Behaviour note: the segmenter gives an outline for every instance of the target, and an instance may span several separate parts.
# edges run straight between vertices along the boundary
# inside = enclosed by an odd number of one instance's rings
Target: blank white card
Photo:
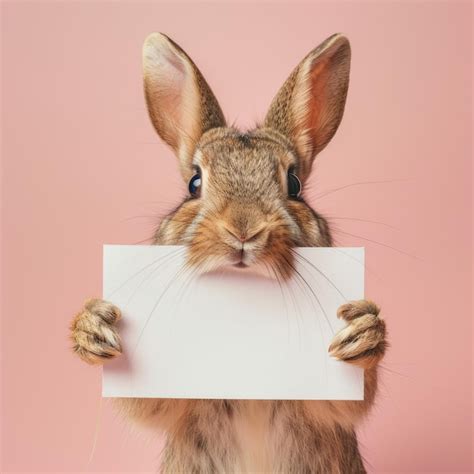
[[[363,400],[363,370],[329,357],[327,349],[335,333],[346,324],[336,317],[337,308],[346,301],[364,298],[364,248],[298,248],[295,263],[297,272],[289,282],[280,285],[278,281],[255,273],[248,269],[225,270],[199,276],[184,269],[187,249],[177,246],[137,246],[105,245],[104,252],[103,296],[121,309],[123,318],[118,325],[124,353],[116,359],[106,363],[103,372],[103,397],[209,398],[216,399],[334,399]]]

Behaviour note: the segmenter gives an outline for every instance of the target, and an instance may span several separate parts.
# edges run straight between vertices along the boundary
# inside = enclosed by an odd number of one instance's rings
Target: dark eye
[[[297,198],[300,196],[301,192],[301,183],[299,179],[294,173],[290,172],[288,172],[288,193],[289,197],[293,198]]]
[[[189,191],[192,197],[199,197],[201,189],[202,180],[200,174],[195,174],[191,179],[188,186]]]

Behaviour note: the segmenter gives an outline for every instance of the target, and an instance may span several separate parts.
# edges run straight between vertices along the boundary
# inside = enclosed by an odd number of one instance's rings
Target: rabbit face
[[[148,108],[153,125],[163,140],[173,148],[178,158],[182,175],[189,188],[190,196],[162,222],[156,237],[157,244],[184,244],[188,246],[188,263],[204,272],[226,264],[244,267],[262,264],[277,277],[288,278],[294,270],[292,248],[296,246],[330,246],[331,240],[327,222],[307,205],[301,197],[301,188],[309,175],[314,158],[327,144],[335,132],[342,117],[348,83],[350,52],[349,44],[343,36],[335,35],[310,52],[291,74],[273,101],[262,126],[247,132],[227,127],[219,104],[200,72],[183,50],[163,34],[151,34],[144,44],[144,83]]]
[[[296,171],[297,160],[284,137],[258,130],[246,133],[230,129],[214,129],[204,135],[194,156],[192,163],[200,180],[200,189],[195,199],[201,201],[193,224],[183,235],[189,247],[189,259],[194,265],[209,269],[228,264],[243,268],[260,263],[284,278],[290,275],[293,261],[292,247],[299,245],[325,245],[328,241],[328,234],[320,233],[316,218],[296,195],[289,196],[288,173]],[[306,209],[305,229],[301,227],[298,217],[298,206]]]
[[[158,232],[158,242],[169,244],[184,244],[188,246],[189,263],[203,271],[209,271],[221,266],[232,265],[242,268],[261,264],[272,275],[285,280],[293,272],[293,257],[292,248],[296,246],[330,246],[331,240],[328,225],[324,219],[307,206],[300,196],[293,194],[295,190],[289,182],[289,172],[297,176],[298,160],[288,141],[273,130],[258,129],[245,133],[230,128],[216,128],[205,133],[199,143],[192,161],[194,173],[189,181],[194,182],[198,177],[199,185],[195,193],[162,223]]]

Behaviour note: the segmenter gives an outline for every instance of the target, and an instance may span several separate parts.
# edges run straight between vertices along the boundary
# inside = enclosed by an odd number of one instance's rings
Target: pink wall
[[[346,33],[353,44],[353,67],[346,116],[332,144],[320,155],[311,180],[310,200],[334,221],[338,245],[365,245],[367,249],[367,294],[381,304],[390,329],[391,350],[383,364],[383,381],[378,405],[359,433],[371,472],[467,472],[472,470],[472,420],[471,195],[471,5],[454,2],[366,3],[172,5],[156,3],[22,3],[3,3],[3,262],[3,471],[151,471],[156,465],[161,441],[134,434],[116,418],[106,401],[100,411],[100,371],[82,364],[68,352],[67,327],[72,316],[87,296],[101,294],[101,247],[103,243],[134,243],[149,237],[158,216],[175,204],[184,191],[172,153],[158,142],[146,116],[141,86],[141,43],[147,34],[158,29],[170,35],[190,53],[207,77],[230,120],[246,126],[261,118],[273,95],[295,64],[312,48],[336,30]],[[86,468],[98,420],[100,425],[95,454]],[[338,191],[316,199],[317,195],[340,187]]]

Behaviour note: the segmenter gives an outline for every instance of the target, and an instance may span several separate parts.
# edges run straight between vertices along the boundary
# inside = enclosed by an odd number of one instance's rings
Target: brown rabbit
[[[189,195],[180,206],[163,220],[155,236],[155,244],[179,244],[187,246],[189,264],[204,271],[231,264],[240,267],[263,264],[272,269],[276,278],[287,279],[294,271],[294,246],[331,246],[332,241],[329,226],[325,219],[307,205],[301,195],[301,189],[310,173],[314,158],[330,141],[342,118],[349,81],[350,47],[348,40],[340,34],[333,35],[306,56],[289,77],[273,101],[262,125],[245,133],[227,126],[220,106],[200,72],[184,51],[164,34],[153,33],[146,39],[143,50],[144,84],[149,114],[158,134],[175,151],[183,178],[189,185]],[[354,429],[358,422],[371,408],[377,388],[377,365],[386,350],[385,327],[376,305],[368,301],[357,301],[342,306],[337,314],[348,323],[335,337],[329,349],[332,356],[365,368],[365,399],[361,401],[269,401],[223,400],[123,399],[115,400],[129,417],[166,433],[167,439],[161,467],[163,473],[231,473],[240,472],[305,473],[365,473]],[[88,363],[101,364],[122,352],[115,324],[121,311],[106,301],[94,299],[88,301],[72,323],[73,350]]]

